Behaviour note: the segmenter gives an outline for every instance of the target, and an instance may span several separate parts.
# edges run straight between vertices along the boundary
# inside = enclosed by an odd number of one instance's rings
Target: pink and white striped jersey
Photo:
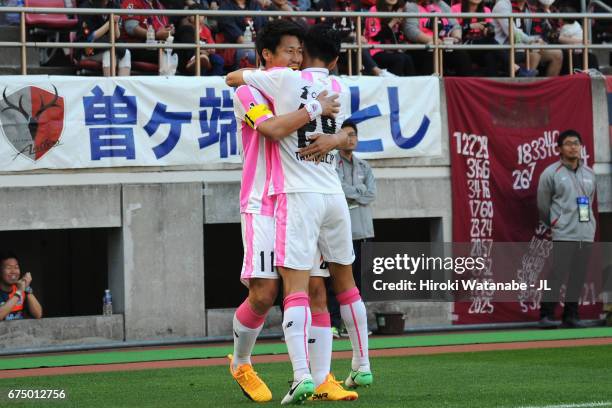
[[[308,145],[308,136],[315,133],[333,134],[338,132],[344,120],[350,116],[350,93],[336,78],[330,77],[327,69],[319,68],[309,68],[302,71],[295,71],[287,68],[264,71],[259,70],[245,71],[243,77],[246,83],[258,89],[275,107],[275,115],[281,115],[298,110],[306,103],[315,99],[324,89],[330,94],[339,94],[340,112],[335,118],[322,116],[304,126],[294,133],[271,146],[272,172],[272,182],[269,189],[270,195],[295,192],[313,192],[327,194],[344,194],[335,169],[335,152],[329,152],[323,162],[318,164],[303,160],[298,153],[299,149]]]
[[[240,195],[240,212],[274,216],[274,199],[268,195],[268,187],[271,177],[271,164],[270,155],[274,142],[268,140],[256,130],[257,126],[274,116],[268,113],[253,120],[255,129],[248,125],[246,115],[250,109],[258,105],[266,105],[271,112],[272,106],[257,89],[244,85],[236,89],[233,100],[235,115],[238,121],[238,141],[242,144],[241,153],[243,164]]]

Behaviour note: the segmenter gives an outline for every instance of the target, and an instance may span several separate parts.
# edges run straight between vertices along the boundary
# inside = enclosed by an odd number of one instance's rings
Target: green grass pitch
[[[417,408],[440,407],[524,407],[567,406],[571,407],[612,406],[612,346],[595,346],[509,351],[496,351],[417,356],[372,358],[375,385],[361,391],[359,400],[352,402],[306,402],[312,406],[328,406],[337,405],[355,407],[412,407]],[[229,374],[226,366],[198,368],[168,369],[8,379],[0,380],[0,407],[114,407],[256,407],[245,398]],[[291,371],[288,363],[257,364],[256,369],[269,385],[274,395],[273,401],[262,406],[278,406],[287,389]],[[8,400],[7,395],[9,389],[64,389],[68,397],[64,401]],[[337,360],[332,364],[337,377],[345,377],[349,368],[349,360]]]

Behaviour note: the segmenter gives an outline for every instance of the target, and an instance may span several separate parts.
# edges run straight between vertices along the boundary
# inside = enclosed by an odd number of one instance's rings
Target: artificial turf
[[[223,357],[233,352],[232,344],[225,346],[209,346],[169,348],[150,350],[108,351],[102,352],[80,353],[72,353],[57,355],[24,357],[12,358],[8,357],[0,358],[0,369],[23,369],[28,368],[121,363],[189,359]],[[400,348],[404,347],[433,346],[511,342],[573,339],[605,337],[612,337],[612,328],[606,327],[595,328],[556,330],[543,331],[539,330],[501,331],[436,334],[430,335],[407,335],[395,337],[374,337],[369,339],[370,349]],[[257,344],[252,355],[273,354],[287,354],[285,343],[271,343]],[[351,345],[347,339],[333,342],[334,351],[344,351],[351,350]]]
[[[576,404],[581,407],[596,406],[612,406],[612,346],[579,347],[443,354],[439,355],[372,358],[375,385],[361,391],[359,400],[340,404],[352,407],[413,407],[418,408],[441,407],[541,407],[553,405]],[[167,369],[8,379],[0,379],[0,407],[62,406],[95,408],[100,407],[256,407],[242,395],[225,366],[195,368]],[[258,364],[256,368],[269,385],[274,395],[274,401],[266,406],[277,406],[287,389],[291,371],[289,363]],[[6,398],[9,389],[64,389],[68,397],[63,401],[10,401]],[[333,365],[338,376],[345,376],[349,368],[349,360],[336,360]],[[332,406],[328,402],[307,402],[319,406]],[[587,405],[595,401],[600,405]]]

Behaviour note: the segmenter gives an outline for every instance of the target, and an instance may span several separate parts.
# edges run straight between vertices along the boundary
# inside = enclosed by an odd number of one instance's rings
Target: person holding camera
[[[365,29],[364,36],[369,44],[399,44],[405,42],[401,28],[402,22],[402,18],[384,18],[368,17],[365,21]],[[411,55],[401,50],[385,50],[374,48],[369,51],[372,57],[378,66],[398,76],[411,76],[416,74]],[[392,12],[401,11],[404,6],[404,0],[378,0],[376,5],[369,9],[370,12]]]
[[[473,44],[478,45],[497,44],[494,37],[494,29],[491,18],[476,18],[466,19],[458,18],[457,20],[462,29],[462,38],[463,44]],[[503,52],[499,50],[475,50],[468,52],[472,61],[476,63],[480,70],[479,75],[490,77],[499,76],[499,63],[503,58]],[[491,13],[491,9],[485,6],[483,0],[464,0],[451,6],[452,13]]]
[[[42,307],[36,298],[30,285],[32,281],[32,277],[29,272],[25,273],[22,278],[17,256],[11,253],[0,255],[0,320],[14,320],[23,319],[27,317],[38,319],[42,318]]]
[[[539,19],[533,19],[531,35],[536,35],[543,39],[547,44],[574,44],[581,45],[583,41],[583,33],[581,25],[578,21],[571,19],[560,20],[549,18]],[[561,70],[562,75],[570,73],[569,66],[570,53],[572,53],[573,63],[573,68],[582,69],[582,49],[576,49],[572,50],[566,49],[561,51],[563,52],[563,62]],[[566,6],[557,9],[554,5],[555,0],[539,0],[537,5],[533,8],[532,12],[543,13],[576,13],[576,10]],[[599,65],[596,55],[590,52],[588,54],[588,67],[598,69]]]
[[[462,42],[462,29],[456,19],[438,17],[437,38],[434,38],[435,31],[434,18],[421,17],[423,18],[406,18],[403,24],[403,31],[407,40],[413,43],[431,45],[435,43],[455,44]],[[443,65],[445,74],[452,74],[456,76],[470,76],[474,74],[470,57],[465,50],[451,50],[444,52]],[[404,11],[411,13],[451,13],[450,5],[441,0],[417,0],[419,1],[406,3]],[[417,50],[410,52],[417,66],[417,71],[422,75],[429,75],[433,73],[433,54],[431,49]]]
[[[521,14],[530,13],[527,0],[519,0],[512,2],[509,0],[497,0],[492,13],[506,14],[511,13],[518,14],[514,19],[513,35],[517,44],[545,44],[544,40],[541,36],[528,34],[531,33],[533,21],[531,19],[521,16]],[[551,49],[537,49],[529,51],[529,64],[526,68],[520,69],[515,73],[519,76],[533,76],[524,74],[536,69],[540,63],[546,64],[546,76],[558,76],[561,69],[563,58],[561,50]],[[508,19],[501,18],[494,20],[495,34],[495,39],[498,44],[509,44],[510,40],[509,35],[510,31]],[[526,62],[526,52],[516,51],[516,62],[521,63]],[[507,67],[510,54],[509,52],[504,52],[504,62]]]

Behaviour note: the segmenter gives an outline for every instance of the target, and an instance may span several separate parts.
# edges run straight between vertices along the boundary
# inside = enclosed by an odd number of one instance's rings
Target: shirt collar
[[[560,159],[560,163],[566,168],[571,171],[574,171],[569,164]],[[578,164],[575,170],[576,171],[581,168],[584,164],[584,159],[579,159],[578,162]]]
[[[306,68],[302,71],[311,72],[315,72],[322,73],[326,75],[329,75],[329,71],[327,68],[309,67],[311,68]]]

